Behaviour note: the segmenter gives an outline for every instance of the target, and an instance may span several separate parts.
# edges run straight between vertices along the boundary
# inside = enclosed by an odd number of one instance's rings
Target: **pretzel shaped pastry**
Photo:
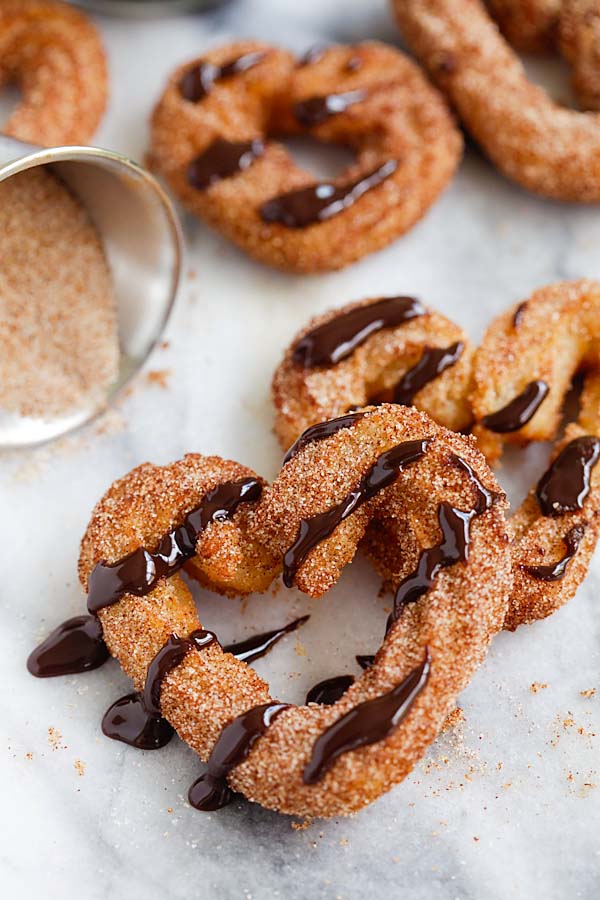
[[[514,585],[505,626],[511,628],[549,615],[572,597],[585,575],[600,533],[600,471],[595,468],[600,456],[600,361],[598,339],[600,324],[600,282],[583,280],[555,284],[536,291],[529,299],[499,316],[489,327],[475,355],[472,402],[479,445],[491,463],[498,461],[505,443],[527,444],[532,441],[553,440],[559,428],[563,403],[575,375],[583,371],[584,381],[578,418],[568,426],[553,450],[551,465],[512,518]]]
[[[154,716],[153,746],[161,746],[161,716],[208,764],[208,770],[190,789],[190,803],[202,809],[218,808],[236,791],[272,810],[303,816],[332,816],[355,812],[403,779],[431,742],[456,698],[484,657],[489,640],[503,623],[511,580],[504,497],[473,440],[447,431],[415,409],[385,406],[363,410],[352,426],[304,444],[286,464],[270,489],[238,463],[191,455],[169,467],[143,465],[113,485],[97,506],[81,545],[80,578],[88,593],[87,641],[104,642],[145,697],[148,717]],[[260,590],[283,565],[285,581],[317,597],[327,590],[353,555],[370,522],[388,530],[403,547],[388,574],[398,585],[396,604],[382,646],[369,669],[332,705],[291,706],[271,698],[267,684],[244,662],[222,649],[214,634],[203,631],[190,593],[176,571],[195,555],[207,584],[219,590],[249,587],[247,572],[256,571],[255,584]],[[44,655],[37,650],[30,662],[32,672]],[[102,634],[90,632],[90,622],[100,624]],[[221,540],[226,550],[213,552]]]
[[[520,61],[502,36],[480,0],[394,0],[393,8],[404,38],[452,103],[467,128],[499,170],[525,188],[549,197],[580,202],[598,202],[600,198],[600,119],[596,113],[569,110],[554,102],[543,89],[530,82]],[[569,38],[569,28],[565,25],[564,47],[571,41],[571,54],[583,60],[581,49],[585,36],[580,29],[593,27],[577,18],[578,30]],[[587,52],[593,66],[596,53],[593,41]]]
[[[22,99],[3,127],[4,133],[23,141],[46,146],[85,143],[91,138],[99,123],[106,105],[108,89],[106,58],[98,31],[86,16],[69,5],[51,0],[4,0],[0,5],[0,87],[8,83],[17,83],[21,89]]]
[[[462,154],[462,139],[440,95],[412,62],[394,48],[374,42],[348,46],[333,46],[299,60],[285,50],[255,42],[242,42],[215,49],[173,73],[152,118],[151,166],[164,177],[187,208],[261,262],[293,271],[314,272],[340,268],[386,245],[409,229],[428,209],[452,177]],[[333,181],[318,183],[294,162],[284,146],[271,138],[305,132],[324,142],[347,145],[356,153],[356,162]]]
[[[287,449],[309,426],[350,413],[355,408],[386,400],[419,408],[440,424],[457,431],[467,429],[472,419],[468,398],[473,354],[471,343],[464,331],[444,316],[426,307],[415,297],[398,296],[367,300],[350,304],[312,319],[295,337],[273,377],[272,394],[276,415],[275,430],[283,447]]]

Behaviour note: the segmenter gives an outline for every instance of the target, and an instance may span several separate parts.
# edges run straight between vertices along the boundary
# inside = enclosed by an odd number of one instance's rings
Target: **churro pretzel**
[[[106,104],[108,87],[105,53],[97,30],[88,18],[70,5],[52,0],[3,0],[0,4],[0,88],[7,83],[17,83],[23,98],[4,126],[4,133],[23,141],[46,146],[85,143],[90,139],[98,125]]]
[[[236,791],[268,808],[291,814],[323,817],[350,813],[364,806],[404,778],[434,738],[456,698],[482,660],[491,636],[502,626],[511,580],[504,497],[473,440],[447,431],[415,409],[384,405],[364,410],[352,425],[305,443],[285,465],[270,489],[245,467],[213,457],[188,456],[170,466],[142,465],[113,485],[95,509],[82,543],[79,572],[93,620],[64,623],[62,641],[83,628],[91,668],[103,662],[102,639],[144,696],[146,721],[143,747],[161,746],[167,738],[159,723],[167,721],[209,766],[190,790],[190,803],[202,809],[217,809]],[[242,660],[222,649],[215,635],[202,629],[190,592],[176,572],[195,556],[207,585],[220,590],[263,588],[283,565],[285,583],[318,597],[333,584],[371,522],[403,547],[392,558],[382,546],[379,561],[398,590],[382,646],[367,671],[332,705],[291,706],[272,699],[267,684]],[[108,726],[130,715],[134,698],[124,698]],[[34,669],[41,659],[39,651],[29,665],[34,674],[57,674]]]
[[[582,202],[598,202],[600,198],[600,118],[597,113],[570,110],[551,100],[545,91],[529,81],[522,64],[500,33],[480,0],[394,0],[393,7],[404,38],[452,103],[466,126],[496,166],[507,176],[529,190],[554,198]],[[587,94],[590,106],[596,102],[589,98],[597,91],[590,81],[589,69],[595,65],[595,20],[579,17],[575,3],[571,19],[566,9],[562,45],[565,53],[579,61],[575,76],[579,90]]]
[[[455,431],[466,429],[472,420],[468,398],[473,350],[463,330],[442,315],[426,308],[418,299],[398,295],[353,303],[314,318],[293,340],[273,378],[272,393],[276,413],[275,430],[283,447],[287,449],[308,426],[349,413],[354,408],[385,400],[419,408],[443,425]]]
[[[265,44],[245,41],[211,50],[198,60],[180,67],[171,77],[153,115],[150,166],[163,175],[185,206],[259,261],[299,273],[338,269],[386,245],[406,231],[424,214],[452,177],[461,156],[462,139],[442,98],[413,63],[395,49],[376,42],[330,47],[298,61],[291,53]],[[272,137],[307,133],[324,142],[348,145],[356,154],[356,162],[332,182],[316,183],[312,175],[298,167],[282,144]]]
[[[600,283],[583,280],[556,284],[536,291],[529,299],[498,317],[489,327],[474,359],[472,403],[479,446],[492,464],[498,459],[505,443],[527,444],[532,441],[553,440],[559,428],[564,399],[577,372],[584,373],[584,382],[577,421],[570,423],[552,452],[552,464],[511,520],[514,533],[513,554],[515,584],[506,621],[508,629],[549,615],[571,598],[584,577],[600,533],[600,470],[595,468],[600,456]]]

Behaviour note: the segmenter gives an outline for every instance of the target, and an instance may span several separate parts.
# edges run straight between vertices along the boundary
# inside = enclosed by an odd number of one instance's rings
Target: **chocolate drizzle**
[[[547,383],[541,380],[536,380],[529,383],[521,393],[505,406],[499,410],[482,418],[481,422],[488,429],[497,433],[507,433],[517,431],[533,418],[549,391]]]
[[[184,74],[179,83],[179,89],[182,97],[191,102],[199,102],[211,91],[215,82],[223,80],[244,72],[252,68],[262,61],[266,54],[265,51],[254,51],[240,56],[226,64],[216,65],[206,61],[202,61],[191,68]]]
[[[308,98],[295,104],[293,111],[296,120],[302,125],[309,128],[321,124],[331,117],[345,111],[350,107],[366,99],[368,93],[363,90],[352,90],[347,92],[335,93],[323,96],[316,96]]]
[[[565,575],[569,564],[576,554],[578,550],[585,533],[585,527],[582,523],[572,527],[563,538],[566,550],[562,558],[555,563],[546,565],[521,565],[521,569],[534,578],[544,581],[550,582],[562,579]]]
[[[216,183],[248,169],[254,161],[263,155],[265,147],[261,139],[257,138],[251,140],[236,142],[228,141],[222,138],[217,138],[200,154],[191,161],[187,169],[186,177],[189,185],[198,190],[204,190]]]
[[[232,798],[232,792],[227,783],[227,775],[247,758],[255,742],[269,727],[276,717],[290,706],[286,703],[270,702],[253,708],[235,718],[225,726],[215,744],[208,760],[208,771],[193,783],[188,794],[190,805],[199,810],[208,811],[219,809],[229,803]]]
[[[369,654],[367,655],[356,655],[356,661],[360,667],[364,670],[368,669],[373,665],[375,658],[375,654]]]
[[[583,508],[583,503],[590,490],[591,474],[600,457],[600,439],[594,436],[583,436],[575,439],[565,446],[540,480],[536,489],[536,497],[544,516],[556,516]]]
[[[201,650],[216,642],[216,636],[210,631],[199,629],[191,633],[189,638],[181,638],[173,633],[149,664],[143,693],[131,693],[121,698],[111,705],[102,719],[102,731],[106,736],[140,749],[149,750],[159,749],[170,741],[174,733],[173,727],[162,717],[160,699],[161,690],[164,679],[170,671],[180,665],[190,651],[194,649]]]
[[[466,461],[457,456],[453,456],[453,463],[465,471],[476,490],[476,502],[471,510],[463,511],[446,502],[439,503],[438,512],[438,520],[443,535],[440,543],[421,552],[416,569],[402,580],[398,587],[394,602],[394,609],[388,621],[388,631],[393,622],[399,617],[404,606],[417,601],[432,587],[439,572],[444,568],[468,560],[470,539],[470,528],[473,519],[491,507],[494,499],[493,494],[484,487]]]
[[[292,357],[294,363],[306,369],[322,366],[333,366],[350,355],[373,334],[383,329],[396,327],[414,318],[425,315],[426,311],[420,301],[411,297],[399,296],[386,298],[353,309],[328,321],[305,334],[294,346]]]
[[[292,587],[298,569],[315,546],[332,534],[336,527],[363,504],[372,498],[380,491],[394,482],[403,468],[423,457],[431,439],[404,442],[381,454],[361,479],[357,486],[347,497],[334,507],[310,518],[301,520],[297,537],[294,543],[284,555],[284,569],[283,580],[286,587]]]
[[[318,183],[283,194],[265,202],[260,209],[260,216],[266,223],[276,223],[289,228],[304,228],[327,220],[354,205],[363,195],[379,186],[397,170],[398,160],[390,159],[372,171],[346,184],[336,185],[330,182]]]
[[[243,641],[231,644],[223,647],[223,651],[232,654],[239,660],[249,663],[265,655],[282,637],[295,631],[309,620],[310,616],[306,615],[293,621],[284,627],[253,636]]]
[[[344,753],[382,741],[399,725],[409,712],[416,699],[427,683],[431,665],[429,652],[427,651],[425,660],[418,666],[397,686],[387,693],[374,699],[365,701],[355,707],[335,722],[321,734],[314,744],[311,757],[303,772],[303,783],[310,785],[317,783],[326,773],[337,759]]]
[[[197,538],[211,522],[220,522],[231,518],[242,503],[256,502],[260,497],[263,487],[255,478],[247,478],[240,481],[221,484],[206,494],[199,505],[186,515],[182,524],[169,531],[160,541],[156,552],[151,552],[141,547],[114,564],[98,562],[89,577],[88,586],[88,611],[93,614],[106,607],[115,604],[127,593],[142,597],[150,592],[162,578],[172,575],[194,556]]]
[[[354,682],[354,676],[348,674],[334,677],[321,681],[308,691],[306,698],[306,703],[315,703],[323,705],[332,705],[340,699]]]
[[[36,677],[42,678],[81,673],[98,668],[109,658],[109,652],[103,639],[101,624],[94,616],[82,615],[67,620],[57,627],[29,656],[27,662],[28,671]]]
[[[427,348],[415,366],[408,370],[394,389],[393,402],[400,405],[411,406],[415,396],[420,390],[459,360],[464,350],[464,342],[456,342],[446,348]]]
[[[335,434],[339,431],[350,427],[364,416],[364,412],[352,412],[328,421],[319,423],[306,429],[288,450],[283,461],[284,465],[297,455],[304,447],[311,443],[323,440]]]

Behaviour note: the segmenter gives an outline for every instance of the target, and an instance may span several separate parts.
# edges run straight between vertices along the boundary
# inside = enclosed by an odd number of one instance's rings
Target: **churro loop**
[[[4,126],[4,133],[23,141],[45,146],[85,143],[90,139],[98,125],[106,105],[108,91],[106,58],[98,31],[89,19],[70,5],[52,0],[4,0],[0,5],[0,86],[14,82],[21,89],[22,99]]]
[[[558,432],[564,400],[578,371],[585,375],[577,421],[570,423],[554,448],[550,468],[511,519],[514,534],[513,559],[515,583],[506,623],[508,629],[549,615],[572,597],[585,575],[600,533],[600,469],[595,467],[600,457],[600,359],[598,337],[600,326],[600,283],[585,280],[555,284],[536,291],[529,299],[498,317],[489,327],[474,359],[472,403],[479,446],[492,464],[497,461],[506,442],[524,445],[534,441],[553,440]]]
[[[457,696],[483,658],[489,640],[503,622],[511,579],[503,496],[473,440],[447,431],[415,409],[387,405],[366,409],[354,425],[301,448],[268,489],[245,467],[213,457],[190,456],[168,467],[141,466],[112,486],[97,506],[82,543],[79,577],[88,591],[88,608],[99,617],[107,646],[147,699],[208,764],[208,771],[191,787],[190,802],[206,810],[223,805],[233,789],[266,807],[290,814],[327,817],[355,812],[403,779],[433,740]],[[258,564],[255,586],[260,589],[284,563],[286,581],[317,597],[335,581],[370,523],[394,532],[397,545],[393,564],[387,548],[380,547],[380,565],[398,587],[397,602],[382,646],[368,670],[332,705],[289,706],[271,698],[266,684],[246,663],[223,651],[214,635],[202,630],[191,595],[175,571],[196,551],[207,583],[220,590],[232,588],[242,570],[241,587],[248,588],[246,561]],[[228,548],[215,567],[211,547],[222,539]]]
[[[508,177],[529,190],[558,199],[581,202],[598,202],[600,198],[600,119],[597,113],[569,110],[552,101],[544,90],[530,82],[520,61],[502,36],[480,0],[393,0],[396,17],[406,41],[448,97],[466,126],[496,166]],[[594,106],[595,84],[590,83],[589,71],[595,64],[595,21],[579,17],[577,4],[573,4],[571,18],[565,6],[562,48],[567,55],[578,60],[575,79],[580,92],[587,93],[587,104]]]
[[[356,408],[384,400],[418,408],[428,413],[438,423],[457,431],[467,428],[472,418],[468,398],[473,351],[469,339],[462,329],[440,314],[427,308],[416,298],[400,296],[367,300],[350,304],[312,319],[294,339],[274,375],[272,393],[276,414],[275,430],[283,447],[287,449],[309,426],[343,415]]]
[[[462,139],[442,98],[413,63],[392,47],[373,42],[349,46],[333,46],[300,61],[282,49],[255,42],[240,42],[209,51],[204,57],[179,68],[170,79],[153,115],[150,161],[189,210],[261,262],[293,271],[314,272],[340,268],[386,245],[409,229],[428,209],[452,177],[461,156]],[[316,183],[312,175],[298,167],[282,144],[271,137],[307,133],[324,142],[346,145],[356,153],[356,162],[332,182]]]

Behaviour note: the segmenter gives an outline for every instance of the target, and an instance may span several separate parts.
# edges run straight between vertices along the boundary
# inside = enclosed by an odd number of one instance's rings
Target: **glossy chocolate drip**
[[[550,582],[562,579],[566,573],[568,565],[575,556],[578,550],[585,533],[585,529],[584,525],[580,524],[572,527],[563,538],[566,551],[562,558],[555,563],[546,565],[521,565],[521,568],[531,576],[537,579]]]
[[[530,421],[549,392],[549,386],[543,380],[537,380],[529,383],[521,393],[501,409],[484,417],[481,421],[486,428],[497,433],[507,433],[517,431]]]
[[[583,504],[590,491],[591,474],[600,457],[600,439],[594,436],[582,436],[571,441],[560,453],[540,480],[536,489],[536,497],[544,516],[556,516],[583,508]]]
[[[189,652],[194,649],[201,650],[217,641],[215,634],[199,628],[186,639],[172,634],[153,658],[148,667],[143,693],[131,693],[121,698],[111,705],[102,719],[102,731],[108,737],[125,743],[138,749],[151,750],[158,749],[167,744],[174,734],[174,729],[161,715],[160,695],[163,682],[168,673],[181,664]]]
[[[394,389],[393,402],[401,405],[410,406],[415,396],[420,390],[459,360],[464,350],[464,342],[457,342],[446,348],[427,348],[416,365],[406,372],[401,380]]]
[[[334,677],[321,681],[308,691],[306,698],[306,703],[315,703],[323,705],[332,705],[340,699],[354,682],[354,676],[348,674]]]
[[[273,646],[286,635],[295,631],[309,620],[310,616],[306,615],[295,620],[284,627],[253,636],[243,641],[231,644],[223,647],[223,651],[232,654],[239,660],[249,663],[263,656],[270,651]]]
[[[473,519],[491,507],[495,496],[485,488],[466,461],[457,456],[453,456],[452,462],[465,471],[476,490],[476,502],[471,510],[463,511],[446,502],[439,503],[438,512],[438,520],[443,535],[440,543],[421,552],[416,569],[402,580],[397,590],[394,602],[394,609],[388,621],[388,629],[399,616],[404,606],[417,601],[432,587],[441,569],[468,560],[470,539],[470,528]]]
[[[364,670],[368,669],[373,665],[375,658],[375,654],[369,654],[367,655],[356,655],[356,661],[360,667]]]
[[[513,326],[515,329],[519,327],[522,321],[525,311],[527,307],[527,301],[523,301],[516,309],[513,318]]]
[[[219,522],[231,518],[242,503],[254,502],[260,498],[262,486],[255,478],[247,478],[237,482],[229,482],[218,486],[207,493],[199,505],[187,514],[182,524],[169,531],[161,540],[156,551],[151,552],[141,547],[114,564],[98,562],[89,577],[88,586],[88,611],[93,614],[119,601],[125,593],[143,597],[154,588],[160,579],[172,575],[196,554],[195,548],[198,537],[211,522]]]
[[[396,160],[391,159],[372,171],[347,184],[337,186],[331,182],[318,183],[277,196],[264,203],[260,209],[260,216],[266,223],[276,223],[289,228],[304,228],[329,219],[350,207],[366,193],[378,187],[397,170],[398,164]]]
[[[284,567],[283,582],[288,587],[292,588],[297,570],[314,547],[329,536],[339,524],[363,504],[375,496],[379,491],[393,483],[405,466],[415,462],[424,455],[430,440],[421,440],[404,442],[381,454],[360,481],[356,488],[342,501],[332,508],[310,518],[301,520],[297,539],[284,556]]]
[[[110,657],[102,635],[102,628],[100,622],[92,616],[84,615],[69,619],[57,627],[29,656],[27,662],[28,671],[33,675],[41,678],[80,673],[98,668]]]
[[[295,364],[306,369],[322,366],[333,366],[350,355],[373,334],[382,330],[396,327],[414,318],[424,315],[426,311],[420,301],[411,297],[400,296],[385,298],[366,305],[357,307],[328,321],[305,334],[294,346],[292,359]]]
[[[216,65],[206,61],[201,62],[190,69],[184,74],[179,83],[180,92],[182,97],[191,102],[199,102],[211,91],[215,82],[240,74],[257,65],[266,55],[265,51],[255,51],[240,56],[226,64]]]
[[[232,798],[232,792],[227,783],[227,774],[246,759],[256,741],[269,727],[278,715],[288,708],[288,704],[273,702],[254,707],[232,720],[222,731],[214,746],[209,758],[207,772],[194,782],[189,791],[188,798],[191,806],[202,811],[209,811],[218,809],[229,803]]]
[[[287,452],[283,461],[284,465],[297,455],[304,447],[311,443],[323,440],[335,434],[339,431],[350,427],[357,421],[363,418],[364,412],[352,412],[328,421],[319,423],[306,429],[294,443]]]
[[[368,93],[363,90],[353,90],[345,92],[331,94],[323,96],[316,96],[308,98],[295,104],[293,113],[297,121],[302,125],[309,128],[319,125],[331,117],[345,111],[350,107],[366,99]]]
[[[204,190],[216,183],[248,169],[252,163],[264,153],[264,143],[258,138],[246,141],[236,142],[228,141],[218,137],[200,154],[192,160],[187,169],[187,182],[195,189]]]
[[[393,732],[409,712],[416,699],[427,683],[431,665],[428,651],[424,662],[413,670],[399,685],[387,693],[375,699],[365,701],[352,709],[338,720],[319,736],[314,745],[311,757],[303,772],[303,780],[305,784],[315,784],[323,777],[337,759],[344,753],[382,741]]]

